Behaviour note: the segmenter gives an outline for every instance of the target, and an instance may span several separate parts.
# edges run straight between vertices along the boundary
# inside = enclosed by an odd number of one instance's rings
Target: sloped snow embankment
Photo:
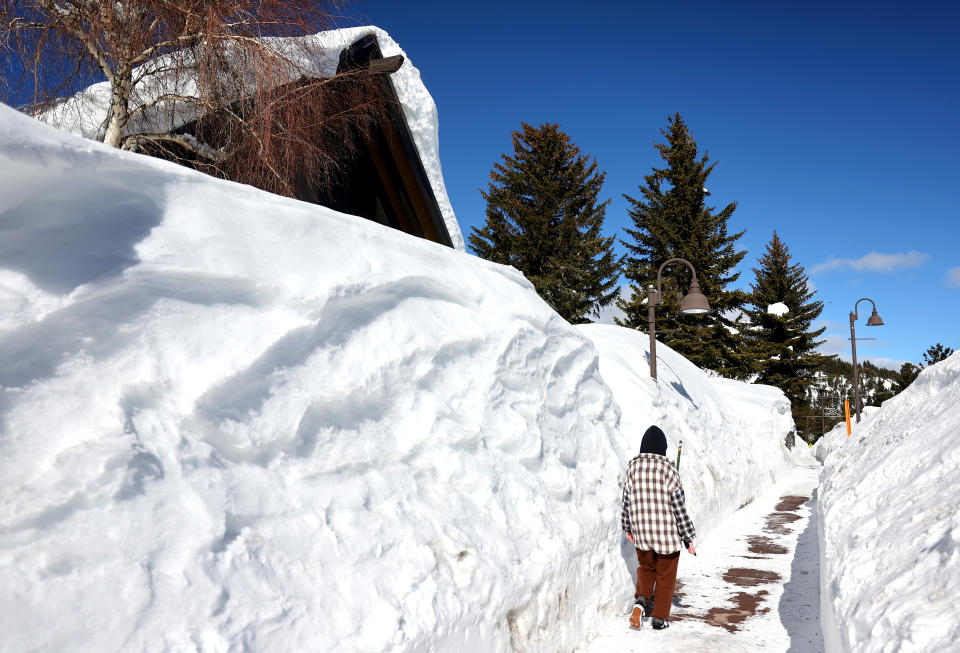
[[[2,387],[0,450],[0,627],[5,647],[21,652],[63,650],[504,650],[510,648],[571,649],[592,623],[621,565],[616,547],[621,452],[616,445],[617,408],[600,376],[594,347],[540,301],[521,274],[374,224],[61,134],[0,105],[0,315],[0,383]]]
[[[713,380],[663,346],[660,387],[646,378],[643,336],[624,329],[571,328],[546,306],[520,274],[374,224],[61,134],[0,105],[0,425],[0,631],[11,650],[469,650],[572,650],[600,623],[601,609],[618,603],[630,593],[630,559],[619,531],[619,480],[649,422],[685,439],[682,473],[701,533],[760,490],[786,462],[783,398],[767,388]]]
[[[957,405],[960,400],[960,352],[925,370],[906,390],[889,400],[856,426],[848,439],[843,423],[823,438],[818,450],[824,461],[820,492],[822,619],[828,652],[921,651],[928,653],[954,651],[960,636],[960,608],[955,600],[960,593],[960,431],[957,427]]]
[[[678,442],[682,439],[680,469],[689,511],[700,536],[705,535],[723,519],[750,501],[773,483],[794,457],[784,444],[785,437],[793,426],[789,403],[782,391],[770,386],[751,384],[711,376],[662,343],[657,343],[658,378],[656,382],[649,378],[649,336],[638,331],[610,325],[593,324],[576,327],[594,342],[600,355],[600,370],[621,409],[621,445],[630,458],[637,454],[643,433],[652,423],[660,426],[668,438],[668,458],[676,459]]]

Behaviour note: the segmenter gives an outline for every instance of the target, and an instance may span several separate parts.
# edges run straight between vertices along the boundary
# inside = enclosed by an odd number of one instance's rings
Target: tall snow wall
[[[821,569],[821,612],[826,648],[831,653],[847,652],[918,651],[929,653],[955,651],[960,637],[960,611],[955,598],[960,595],[960,431],[957,427],[957,406],[960,401],[960,352],[924,370],[906,390],[868,412],[849,438],[842,423],[817,444],[818,454],[824,461],[820,487]]]
[[[372,223],[68,136],[0,105],[0,383],[2,387],[0,451],[0,631],[9,650],[181,651],[186,650],[572,650],[606,601],[621,562],[616,547],[620,452],[616,443],[617,409],[598,372],[594,347],[544,304],[520,273]]]
[[[680,474],[684,487],[688,511],[697,530],[699,545],[709,546],[709,533],[719,522],[750,501],[775,481],[783,470],[792,463],[797,452],[788,450],[783,441],[794,426],[788,398],[778,389],[770,386],[743,383],[710,375],[662,343],[657,343],[658,380],[649,378],[649,338],[647,334],[618,326],[594,324],[575,327],[594,342],[599,354],[601,375],[611,388],[621,412],[619,444],[629,458],[639,453],[642,435],[651,424],[659,425],[668,439],[668,457],[675,461],[681,441]],[[633,588],[629,582],[637,565],[633,547],[624,542],[622,546],[625,563],[620,601],[632,602]]]
[[[785,459],[769,442],[781,442],[783,425],[763,422],[762,385],[730,391],[664,347],[661,385],[652,384],[630,349],[618,360],[616,347],[642,347],[643,337],[624,329],[572,328],[545,305],[519,273],[375,224],[62,134],[0,105],[0,484],[0,633],[10,650],[183,651],[573,650],[630,590],[631,562],[619,530],[620,478],[648,420],[685,439],[682,472],[701,533],[768,479]]]

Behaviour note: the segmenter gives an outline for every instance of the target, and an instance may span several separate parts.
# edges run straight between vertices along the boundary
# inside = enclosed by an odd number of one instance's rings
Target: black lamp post
[[[688,266],[693,276],[689,293],[681,300],[680,311],[685,314],[704,314],[709,312],[711,308],[706,297],[701,291],[698,283],[696,271],[690,262],[681,258],[673,258],[663,262],[658,271],[656,288],[651,284],[646,290],[648,309],[648,327],[650,342],[650,375],[652,379],[657,380],[656,361],[656,347],[655,306],[661,303],[662,272],[667,265],[676,262],[682,262]]]
[[[868,301],[872,304],[873,308],[871,316],[867,319],[867,326],[879,326],[884,324],[877,312],[875,304],[872,299],[866,298],[861,298],[856,303],[853,311],[849,313],[851,336],[852,355],[853,367],[853,379],[856,419],[858,424],[861,420],[861,410],[859,394],[859,380],[858,365],[856,351],[856,340],[854,324],[858,318],[857,307],[861,301]]]

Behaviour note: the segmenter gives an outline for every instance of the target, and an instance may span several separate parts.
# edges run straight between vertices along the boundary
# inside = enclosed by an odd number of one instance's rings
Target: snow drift
[[[780,389],[769,386],[744,383],[709,375],[664,344],[657,343],[658,382],[649,379],[649,338],[647,334],[617,326],[595,324],[575,327],[593,341],[600,355],[600,370],[622,412],[620,430],[622,447],[630,458],[639,452],[641,438],[648,426],[655,423],[663,429],[668,439],[668,456],[675,460],[678,445],[682,439],[680,470],[690,514],[700,539],[724,518],[750,501],[773,482],[793,457],[784,444],[785,435],[794,428],[789,402]]]
[[[844,423],[829,432],[818,445],[818,456],[824,459],[820,493],[822,615],[827,651],[923,651],[927,653],[954,651],[960,636],[960,610],[955,599],[960,593],[960,435],[956,423],[956,407],[960,399],[960,352],[924,370],[907,389],[867,414],[848,439]]]
[[[684,437],[682,472],[701,533],[756,492],[784,464],[785,400],[772,389],[711,379],[663,346],[661,385],[646,378],[642,335],[625,329],[569,326],[544,304],[520,273],[375,224],[66,135],[0,105],[0,484],[0,631],[9,650],[259,650],[572,650],[630,590],[631,563],[619,531],[620,476],[648,421],[663,424],[670,438]]]
[[[11,651],[67,650],[78,643],[90,650],[383,650],[548,648],[570,649],[607,595],[620,562],[615,547],[620,453],[615,442],[617,411],[598,373],[594,348],[540,301],[521,274],[378,225],[70,137],[0,106],[0,305],[4,319],[0,342],[2,400],[0,546],[0,628]]]

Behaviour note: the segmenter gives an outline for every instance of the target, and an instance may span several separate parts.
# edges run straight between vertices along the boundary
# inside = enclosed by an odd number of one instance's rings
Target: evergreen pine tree
[[[829,357],[819,354],[814,350],[824,341],[816,339],[824,333],[825,327],[813,330],[812,325],[823,311],[823,302],[813,300],[814,292],[809,287],[807,275],[800,264],[791,262],[792,258],[788,248],[775,232],[759,262],[761,267],[753,268],[756,281],[752,284],[746,311],[751,326],[746,332],[753,345],[752,350],[757,357],[758,369],[758,382],[775,386],[784,391],[794,408],[803,404],[816,372],[822,370]],[[767,310],[772,304],[782,303],[788,308],[784,314]]]
[[[588,316],[597,316],[600,308],[610,304],[616,296],[620,262],[613,250],[613,237],[602,237],[601,230],[609,200],[598,202],[606,173],[598,170],[596,161],[581,154],[580,149],[555,123],[535,127],[523,122],[521,130],[512,133],[513,155],[501,154],[502,161],[494,165],[488,190],[481,193],[487,202],[486,223],[469,236],[470,248],[482,258],[516,267],[532,282],[539,295],[570,323],[589,322]]]
[[[728,234],[727,223],[737,206],[734,201],[718,212],[706,204],[706,182],[714,167],[706,153],[699,159],[697,145],[680,115],[676,113],[662,131],[667,143],[654,143],[666,166],[652,169],[639,187],[641,197],[624,196],[630,204],[629,213],[635,228],[626,230],[632,242],[622,241],[628,253],[625,259],[624,276],[631,281],[631,297],[617,301],[626,316],[616,321],[623,326],[646,329],[647,317],[644,287],[656,284],[659,267],[670,258],[684,258],[694,266],[699,283],[713,310],[709,315],[691,316],[679,314],[679,303],[693,278],[684,264],[673,264],[663,271],[662,303],[657,309],[657,331],[664,342],[700,367],[715,370],[728,377],[745,377],[753,370],[753,362],[737,324],[730,319],[746,302],[746,293],[729,287],[740,276],[734,269],[747,253],[736,249],[736,242],[745,232]]]
[[[906,362],[902,364],[895,380],[897,391],[901,392],[913,382],[919,374],[922,369],[922,366],[918,366],[910,362]]]
[[[924,363],[929,366],[946,359],[955,351],[949,347],[944,347],[941,343],[937,343],[933,346],[929,347],[923,355]]]

